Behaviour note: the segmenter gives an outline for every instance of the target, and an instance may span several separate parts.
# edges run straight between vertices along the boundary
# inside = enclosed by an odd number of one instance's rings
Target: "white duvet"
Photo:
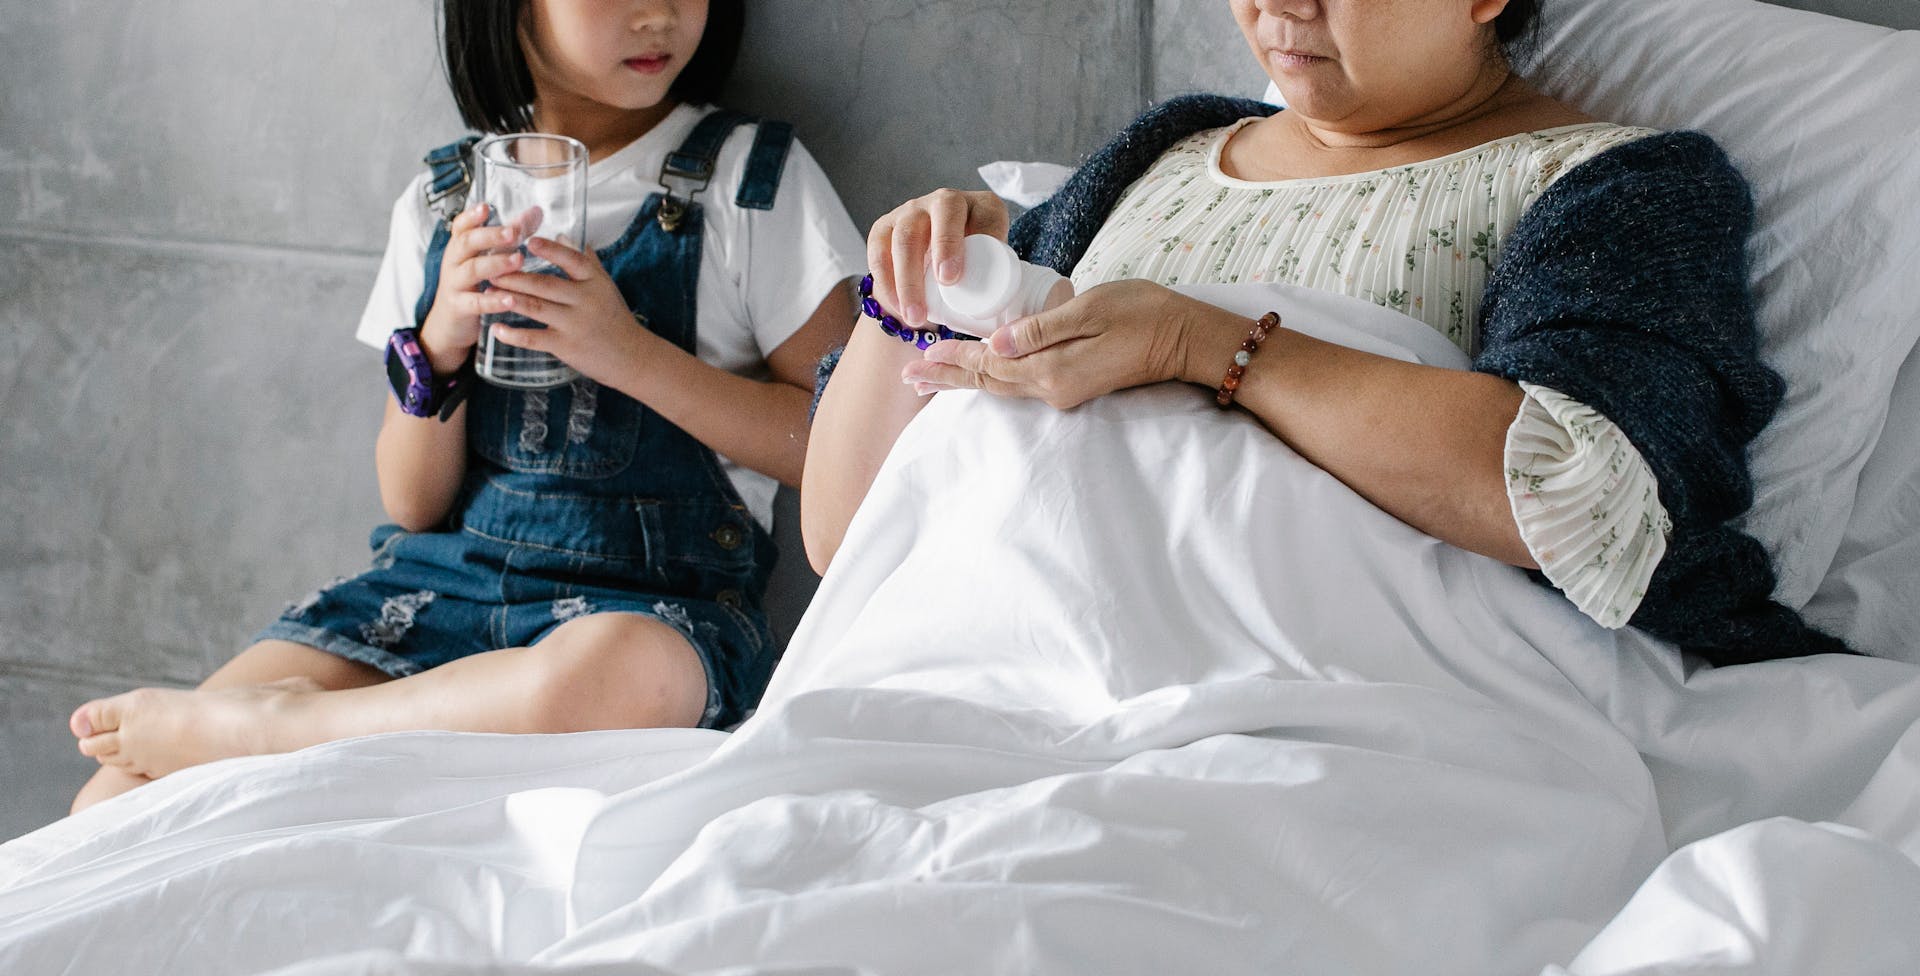
[[[1201,391],[1163,386],[1111,396],[1070,412],[967,393],[940,394],[903,436],[855,521],[758,714],[736,733],[661,731],[525,737],[425,733],[379,736],[188,770],[0,848],[0,973],[1329,973],[1900,973],[1920,972],[1920,668],[1884,659],[1823,658],[1686,674],[1666,649],[1632,632],[1606,632],[1515,570],[1435,541],[1383,514],[1241,415],[1218,412]],[[1360,301],[1288,289],[1219,288],[1202,296],[1231,307],[1272,307],[1336,340],[1446,366],[1458,355],[1425,326]]]

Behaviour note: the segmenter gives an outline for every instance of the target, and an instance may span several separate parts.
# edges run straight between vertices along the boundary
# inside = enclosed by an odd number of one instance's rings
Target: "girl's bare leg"
[[[73,716],[81,751],[131,775],[161,776],[183,767],[237,755],[284,752],[347,737],[392,731],[429,730],[541,733],[641,727],[693,726],[701,719],[707,698],[706,672],[693,648],[677,630],[648,616],[605,612],[576,618],[558,627],[535,648],[515,648],[474,655],[400,679],[342,689],[261,684],[212,690],[143,689],[85,704]]]
[[[280,640],[269,640],[254,644],[219,668],[198,686],[200,690],[214,690],[262,685],[291,679],[312,681],[321,688],[335,690],[360,687],[391,680],[385,673],[368,665],[342,658],[306,645]],[[77,794],[71,806],[73,813],[151,781],[150,777],[104,763]]]

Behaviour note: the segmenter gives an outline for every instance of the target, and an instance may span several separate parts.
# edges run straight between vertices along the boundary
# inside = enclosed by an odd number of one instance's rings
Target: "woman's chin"
[[[1329,118],[1328,114],[1329,100],[1323,97],[1316,97],[1312,91],[1303,89],[1289,92],[1286,88],[1281,88],[1280,93],[1284,106],[1295,118],[1315,121]]]
[[[1311,117],[1318,117],[1319,113],[1328,109],[1337,101],[1324,85],[1306,83],[1301,79],[1279,71],[1270,71],[1269,76],[1285,107]]]

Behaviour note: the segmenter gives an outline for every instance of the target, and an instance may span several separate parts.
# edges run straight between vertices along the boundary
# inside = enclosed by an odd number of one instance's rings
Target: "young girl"
[[[705,106],[727,75],[740,39],[743,0],[446,0],[442,13],[448,79],[465,123],[488,132],[535,131],[574,137],[589,149],[588,251],[534,237],[524,249],[566,271],[567,279],[524,273],[514,231],[477,205],[462,210],[470,139],[438,150],[395,206],[389,246],[357,335],[388,352],[391,397],[375,451],[381,498],[394,523],[374,530],[372,569],[300,600],[196,691],[144,689],[83,704],[69,721],[82,751],[103,765],[74,801],[76,810],[183,767],[233,755],[286,751],[342,737],[406,729],[543,732],[635,727],[731,725],[756,703],[776,657],[760,601],[774,555],[768,528],[776,482],[799,484],[814,363],[845,336],[855,316],[848,281],[864,261],[864,243],[818,167],[783,126]],[[554,390],[512,391],[469,379],[483,314],[513,310],[547,328],[493,327],[498,342],[556,354],[582,377]]]

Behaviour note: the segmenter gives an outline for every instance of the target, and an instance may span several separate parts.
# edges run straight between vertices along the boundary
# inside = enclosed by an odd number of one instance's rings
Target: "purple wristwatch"
[[[468,391],[472,359],[452,376],[436,383],[429,358],[420,344],[417,329],[405,328],[391,332],[387,345],[386,366],[389,381],[401,410],[408,415],[422,418],[436,416],[443,422],[449,419]]]

